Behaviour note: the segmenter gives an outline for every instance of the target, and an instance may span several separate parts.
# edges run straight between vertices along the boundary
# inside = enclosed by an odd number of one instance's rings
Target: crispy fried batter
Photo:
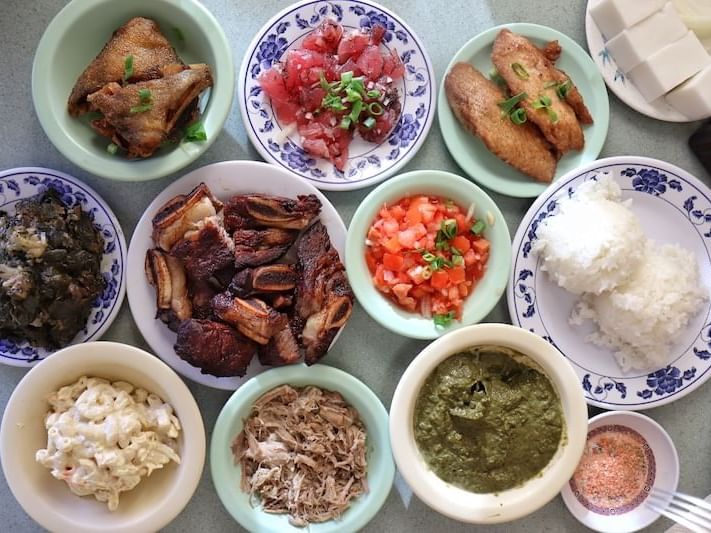
[[[545,137],[561,155],[571,150],[582,150],[585,141],[582,129],[576,117],[576,113],[567,100],[561,100],[556,93],[556,87],[551,85],[551,82],[567,81],[568,77],[556,68],[546,54],[524,37],[505,29],[500,31],[493,44],[492,60],[498,72],[506,82],[512,94],[526,93],[527,97],[520,103],[526,112],[528,119],[539,127]],[[550,107],[557,117],[554,121],[545,109],[536,109],[532,104],[544,95],[552,102]],[[527,75],[522,76],[513,69],[515,64],[520,65]],[[550,44],[547,48],[549,55],[554,53]],[[576,107],[580,108],[581,98]]]
[[[87,96],[99,90],[107,84],[121,82],[124,76],[125,62],[127,56],[133,56],[133,75],[126,81],[133,82],[144,81],[161,77],[163,67],[174,64],[183,65],[169,41],[164,37],[155,21],[141,17],[137,17],[130,20],[115,31],[100,53],[86,68],[78,79],[69,97],[68,108],[71,115],[76,116],[88,111]]]
[[[537,129],[532,125],[527,123],[520,125],[513,124],[506,116],[502,117],[498,103],[507,98],[499,87],[484,76],[469,63],[456,63],[447,75],[445,81],[445,89],[450,106],[460,122],[471,133],[480,138],[491,152],[508,164],[539,181],[550,182],[555,174],[556,161],[545,140]]]
[[[100,111],[105,117],[93,121],[92,125],[98,133],[111,138],[114,143],[128,151],[128,157],[139,157],[143,158],[151,156],[167,138],[182,114],[204,89],[212,86],[212,76],[209,66],[201,63],[171,75],[122,87],[116,83],[110,83],[87,97],[92,110]],[[148,108],[141,107],[144,102],[140,95],[141,90],[150,95]]]

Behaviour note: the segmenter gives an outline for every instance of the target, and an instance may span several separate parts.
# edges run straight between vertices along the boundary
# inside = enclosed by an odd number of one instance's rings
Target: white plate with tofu
[[[699,27],[692,24],[699,17],[689,17],[689,0],[678,0],[671,2],[664,0],[589,0],[586,12],[586,34],[589,51],[610,90],[627,105],[646,116],[670,122],[688,122],[711,117],[711,93],[707,89],[711,80],[711,57],[704,46],[709,45]],[[684,9],[684,17],[676,10],[680,6]]]

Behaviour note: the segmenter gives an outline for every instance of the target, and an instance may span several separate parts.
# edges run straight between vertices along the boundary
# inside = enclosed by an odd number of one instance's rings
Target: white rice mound
[[[607,173],[600,173],[595,180],[590,180],[580,185],[572,196],[559,201],[559,212],[543,221],[536,231],[538,239],[534,243],[533,250],[542,260],[541,269],[547,272],[551,280],[573,294],[589,293],[598,294],[614,288],[627,281],[642,260],[645,237],[639,222],[628,207],[631,201],[622,202],[620,185]]]
[[[587,340],[597,345],[613,349],[617,362],[623,371],[634,369],[647,370],[664,366],[668,363],[670,346],[677,341],[689,322],[708,298],[708,290],[700,283],[698,266],[694,254],[676,245],[660,245],[649,240],[643,248],[643,259],[627,281],[613,290],[597,295],[585,294],[571,317],[571,323],[580,324],[583,319],[591,318],[600,330],[588,336]]]

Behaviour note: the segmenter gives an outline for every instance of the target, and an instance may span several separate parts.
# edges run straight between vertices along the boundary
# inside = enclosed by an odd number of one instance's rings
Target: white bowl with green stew
[[[417,496],[437,512],[463,522],[485,524],[506,522],[526,516],[548,503],[571,477],[582,455],[587,427],[587,408],[582,390],[571,366],[554,346],[534,333],[506,324],[479,324],[452,331],[427,346],[411,363],[398,383],[390,409],[390,434],[394,457],[399,470]]]

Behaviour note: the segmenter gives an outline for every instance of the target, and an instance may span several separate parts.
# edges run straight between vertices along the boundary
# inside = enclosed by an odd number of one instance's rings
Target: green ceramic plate
[[[558,163],[555,179],[583,164],[596,159],[602,149],[609,127],[609,102],[605,85],[598,69],[585,50],[569,37],[548,27],[525,23],[515,23],[492,28],[471,39],[455,54],[447,68],[447,73],[456,62],[469,62],[487,76],[493,69],[490,57],[494,39],[501,29],[506,28],[530,38],[534,44],[541,45],[557,39],[562,48],[562,54],[556,65],[570,76],[582,94],[595,122],[591,126],[584,126],[585,148],[580,152],[569,152]],[[481,141],[469,133],[461,126],[452,112],[446,97],[443,78],[440,88],[438,106],[438,116],[443,137],[449,151],[461,168],[477,182],[497,192],[513,197],[535,197],[544,191],[547,185],[537,182],[514,169],[489,152]]]
[[[34,59],[32,75],[32,92],[35,109],[42,127],[53,144],[68,159],[90,173],[112,179],[125,181],[154,179],[178,171],[199,157],[214,141],[221,130],[231,107],[234,91],[235,76],[231,50],[223,31],[211,13],[196,0],[90,0],[74,0],[64,7],[50,23],[40,41]],[[206,63],[211,66],[215,86],[202,94],[203,120],[208,139],[204,142],[181,143],[173,147],[162,148],[150,158],[143,160],[128,160],[119,155],[113,156],[107,153],[106,148],[110,141],[94,132],[86,116],[78,119],[70,116],[67,110],[68,97],[79,75],[101,50],[116,29],[134,16],[148,17],[157,21],[166,37],[170,40],[185,63]]]
[[[407,173],[394,177],[380,185],[365,198],[356,211],[349,226],[346,242],[345,264],[350,283],[359,302],[370,316],[384,327],[403,336],[420,339],[432,339],[459,327],[478,323],[494,308],[505,290],[511,259],[511,240],[506,221],[493,200],[479,187],[467,179],[447,172],[431,170],[422,170]],[[405,311],[394,304],[374,287],[365,259],[365,241],[368,231],[380,208],[385,204],[394,203],[407,196],[417,194],[429,194],[451,199],[466,211],[473,203],[475,218],[487,221],[489,212],[494,221],[493,225],[487,223],[484,233],[491,245],[485,274],[471,295],[465,300],[462,321],[452,323],[448,328],[436,328],[432,319],[427,319],[418,314]]]
[[[319,364],[310,367],[300,364],[272,369],[254,377],[234,392],[221,411],[213,429],[210,450],[210,463],[212,479],[219,497],[225,507],[235,520],[248,530],[254,532],[342,533],[359,531],[371,520],[385,502],[393,484],[395,469],[390,446],[387,411],[374,393],[358,379],[339,369]],[[247,417],[254,402],[265,393],[283,383],[299,387],[311,385],[338,392],[357,410],[367,430],[368,493],[356,499],[340,519],[311,525],[307,529],[295,527],[289,524],[287,515],[268,514],[250,504],[249,495],[240,489],[241,470],[234,462],[230,446],[237,434],[243,429],[243,419]]]

